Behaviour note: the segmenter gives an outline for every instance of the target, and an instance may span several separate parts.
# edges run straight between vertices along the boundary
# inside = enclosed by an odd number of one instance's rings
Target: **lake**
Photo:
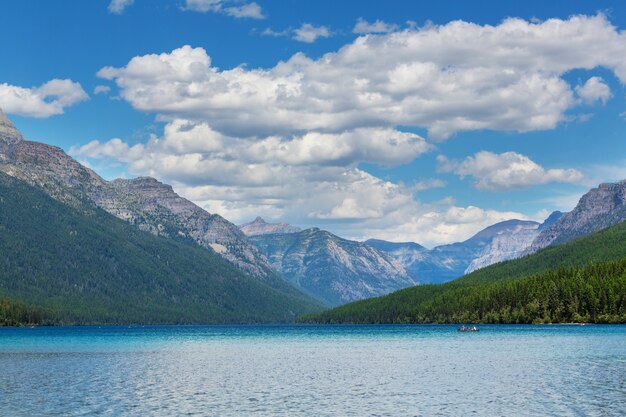
[[[184,415],[213,416],[622,416],[626,407],[626,326],[538,326],[522,325],[480,326],[480,333],[458,333],[455,326],[433,325],[395,326],[192,326],[0,328],[0,416],[161,416]]]

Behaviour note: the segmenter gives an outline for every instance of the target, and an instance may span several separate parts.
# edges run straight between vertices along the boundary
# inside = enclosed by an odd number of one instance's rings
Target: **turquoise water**
[[[0,416],[163,416],[182,415],[215,416],[604,416],[626,415],[626,326],[481,326],[481,333],[458,333],[455,326],[423,326],[205,326],[13,328],[0,330]]]

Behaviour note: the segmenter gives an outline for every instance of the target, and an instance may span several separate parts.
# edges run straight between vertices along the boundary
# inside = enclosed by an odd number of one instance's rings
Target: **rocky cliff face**
[[[247,236],[252,236],[268,234],[283,233],[295,233],[300,231],[303,229],[284,223],[268,223],[260,217],[256,217],[254,221],[240,225],[239,226],[240,230]]]
[[[552,225],[544,229],[534,241],[528,250],[529,254],[552,244],[564,243],[585,235],[621,222],[626,220],[626,181],[621,181],[617,183],[605,183],[583,195],[578,204],[572,211],[564,215]]]
[[[96,206],[153,234],[175,238],[189,238],[206,248],[215,251],[247,273],[279,286],[284,282],[270,267],[265,258],[235,225],[216,214],[211,214],[175,193],[171,186],[163,184],[152,178],[106,181],[99,176],[70,157],[59,148],[40,143],[25,140],[5,115],[0,110],[0,171],[23,180],[44,190],[55,199],[71,204],[77,201],[90,201]]]
[[[258,235],[249,238],[269,260],[271,265],[297,286],[309,294],[331,305],[337,305],[364,298],[383,295],[398,289],[414,285],[418,282],[396,261],[390,256],[372,247],[359,242],[343,239],[315,227],[300,232],[281,234]]]

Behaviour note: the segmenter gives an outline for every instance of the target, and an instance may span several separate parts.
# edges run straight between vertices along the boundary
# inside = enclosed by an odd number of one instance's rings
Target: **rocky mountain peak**
[[[152,177],[139,177],[132,179],[117,179],[112,182],[119,187],[131,189],[136,191],[140,191],[146,194],[154,193],[163,194],[163,193],[169,195],[174,193],[172,186],[168,184],[165,184]]]
[[[239,226],[240,230],[247,236],[254,236],[267,234],[286,233],[295,233],[301,231],[301,229],[286,223],[267,223],[262,217],[258,216],[251,222]]]
[[[278,233],[253,236],[251,240],[269,260],[271,265],[301,289],[330,305],[336,305],[364,298],[383,295],[408,286],[414,285],[419,282],[406,271],[402,265],[392,257],[377,249],[364,243],[341,238],[327,231],[316,228],[310,228],[296,233]]]
[[[565,213],[564,213],[560,211],[553,211],[539,227],[540,232],[541,231],[549,227],[553,224],[557,222]]]
[[[621,222],[626,220],[626,179],[615,183],[604,183],[591,190],[581,197],[576,207],[570,212],[561,217],[549,227],[545,228],[533,242],[528,252],[531,253],[543,248],[552,244],[564,243],[574,239]]]
[[[0,108],[0,143],[8,144],[11,145],[23,140],[24,138],[4,112]]]

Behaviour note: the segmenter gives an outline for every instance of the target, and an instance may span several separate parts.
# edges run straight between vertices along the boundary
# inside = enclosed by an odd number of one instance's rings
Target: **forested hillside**
[[[204,323],[227,322],[279,322],[292,321],[296,315],[320,310],[319,304],[288,285],[281,291],[241,272],[217,255],[183,238],[177,240],[156,237],[87,204],[82,207],[72,208],[52,199],[42,191],[0,172],[0,301],[0,324],[37,323],[70,324],[119,323]]]

